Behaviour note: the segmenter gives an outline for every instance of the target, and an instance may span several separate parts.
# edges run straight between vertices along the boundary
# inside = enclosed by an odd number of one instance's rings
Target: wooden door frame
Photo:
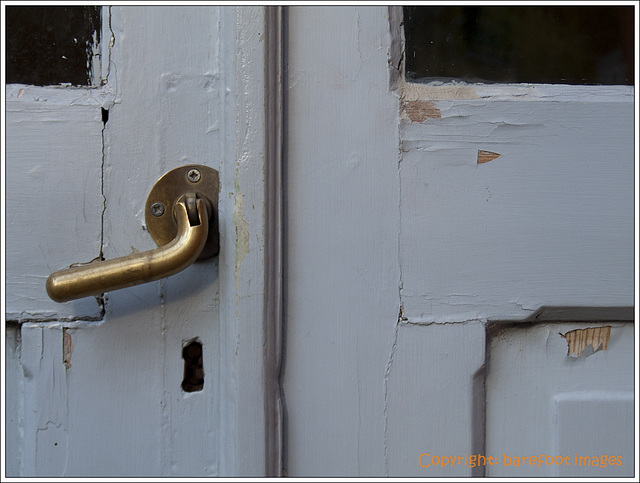
[[[254,7],[237,7],[236,88],[236,154],[235,173],[227,173],[235,177],[236,197],[234,216],[236,252],[234,281],[227,276],[226,284],[236,284],[235,305],[227,307],[226,316],[234,319],[238,344],[235,366],[238,376],[236,383],[236,408],[235,455],[229,455],[237,463],[227,472],[238,476],[249,475],[281,476],[283,436],[282,427],[283,415],[280,386],[280,375],[282,342],[282,174],[283,82],[283,8],[278,6]],[[237,198],[240,191],[245,202]],[[252,248],[248,249],[250,233]],[[254,240],[258,240],[257,247],[253,247]],[[222,384],[235,382],[227,379]]]

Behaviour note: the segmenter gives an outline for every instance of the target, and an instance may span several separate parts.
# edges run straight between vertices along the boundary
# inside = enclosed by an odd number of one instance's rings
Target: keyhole
[[[203,390],[204,380],[203,359],[202,348],[202,344],[196,340],[193,340],[183,347],[182,354],[185,363],[184,370],[184,378],[182,382],[182,389],[186,392],[194,392]]]

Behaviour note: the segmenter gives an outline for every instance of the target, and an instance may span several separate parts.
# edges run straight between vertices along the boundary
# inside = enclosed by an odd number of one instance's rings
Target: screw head
[[[193,183],[198,182],[201,178],[201,174],[199,170],[194,168],[193,168],[188,171],[187,176],[188,180],[192,182]]]
[[[150,207],[150,211],[153,216],[158,217],[163,215],[165,211],[165,209],[164,205],[160,202],[154,202]]]

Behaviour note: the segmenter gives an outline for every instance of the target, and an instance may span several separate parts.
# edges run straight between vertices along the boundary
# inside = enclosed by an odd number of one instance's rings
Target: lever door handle
[[[218,251],[217,206],[218,176],[215,170],[201,166],[186,166],[169,172],[158,181],[149,195],[146,208],[147,226],[153,238],[157,241],[166,239],[176,232],[171,241],[155,249],[106,261],[97,260],[84,264],[78,264],[51,274],[46,282],[46,289],[50,298],[57,302],[63,302],[158,280],[182,271],[198,259],[216,255]],[[193,190],[184,193],[184,188]],[[173,209],[164,209],[167,205]]]

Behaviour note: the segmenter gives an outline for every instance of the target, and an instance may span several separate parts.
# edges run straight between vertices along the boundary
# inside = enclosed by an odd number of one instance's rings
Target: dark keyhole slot
[[[184,378],[182,382],[182,389],[186,392],[194,392],[203,390],[204,380],[203,360],[202,349],[202,344],[197,341],[193,341],[183,347],[182,356],[185,362],[184,371]]]

